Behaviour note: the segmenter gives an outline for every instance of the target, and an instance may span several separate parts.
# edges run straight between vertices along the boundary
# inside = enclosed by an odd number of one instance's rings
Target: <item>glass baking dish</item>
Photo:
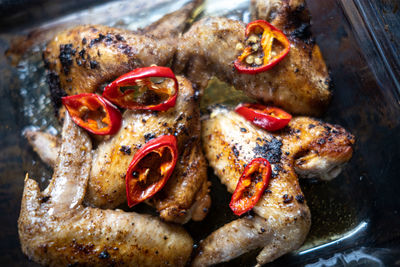
[[[354,156],[341,175],[332,182],[300,181],[312,213],[312,228],[304,245],[299,249],[276,260],[267,266],[382,266],[400,264],[400,200],[398,196],[400,168],[400,50],[400,19],[397,1],[349,0],[307,1],[312,17],[312,31],[321,49],[331,74],[333,95],[332,103],[322,119],[328,122],[342,125],[357,137]],[[23,255],[18,240],[17,223],[25,173],[28,172],[45,186],[51,176],[51,170],[43,164],[24,139],[22,133],[27,126],[58,134],[59,126],[53,115],[40,52],[47,39],[61,29],[74,25],[86,23],[97,23],[126,28],[133,30],[151,23],[165,14],[176,10],[189,1],[182,0],[130,1],[59,1],[31,0],[27,1],[0,2],[0,59],[0,150],[0,201],[1,250],[0,263],[5,266],[37,266]],[[209,168],[209,178],[212,182],[211,195],[214,203],[206,219],[202,222],[190,222],[185,226],[197,242],[216,229],[234,218],[228,207],[230,196]],[[223,16],[249,22],[249,0],[221,1],[206,1],[201,16]],[[233,104],[244,98],[242,94],[214,79],[206,92],[202,104],[202,110],[209,104],[218,102]],[[253,266],[255,262],[255,252],[219,266]],[[223,90],[225,96],[217,98],[214,92]]]

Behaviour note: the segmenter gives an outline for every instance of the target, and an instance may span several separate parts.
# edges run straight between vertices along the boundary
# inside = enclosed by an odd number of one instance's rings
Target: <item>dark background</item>
[[[334,98],[323,120],[342,125],[353,133],[357,138],[354,156],[341,176],[330,183],[301,182],[313,216],[313,224],[309,240],[326,237],[326,245],[319,244],[312,249],[284,256],[271,264],[271,266],[323,265],[328,266],[358,265],[365,266],[391,266],[400,264],[400,96],[399,78],[400,74],[400,18],[399,1],[349,0],[309,0],[308,4],[313,17],[312,30],[330,69],[333,82]],[[17,223],[23,186],[23,178],[26,172],[34,173],[49,172],[42,164],[30,161],[38,160],[21,135],[22,131],[29,124],[20,97],[20,79],[5,52],[10,46],[7,38],[0,38],[0,227],[0,266],[35,266],[21,253],[17,232]],[[68,1],[56,0],[0,1],[0,35],[18,34],[25,29],[66,14],[105,2],[90,0]],[[210,178],[213,183],[212,196],[215,204],[205,222],[186,225],[196,241],[202,238],[213,229],[204,229],[201,225],[211,225],[215,228],[226,222],[228,210],[221,212],[219,206],[227,203],[225,190],[210,171]],[[225,266],[251,265],[255,255],[249,255]],[[343,234],[335,239],[335,234]]]

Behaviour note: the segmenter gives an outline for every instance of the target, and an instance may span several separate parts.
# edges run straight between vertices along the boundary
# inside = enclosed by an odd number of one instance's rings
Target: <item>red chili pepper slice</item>
[[[175,167],[178,156],[176,138],[172,135],[164,135],[150,141],[137,151],[132,160],[128,168],[126,176],[126,189],[128,206],[131,207],[151,197],[163,188],[170,177]]]
[[[280,62],[289,52],[290,48],[290,43],[284,33],[266,21],[262,20],[257,20],[249,23],[246,27],[245,33],[247,46],[244,49],[242,44],[237,44],[237,49],[243,50],[242,54],[238,57],[234,63],[234,65],[239,73],[254,74],[259,73],[270,69]],[[278,43],[274,43],[274,39],[278,41]]]
[[[84,93],[82,94],[62,97],[62,103],[66,108],[74,122],[81,127],[94,134],[101,135],[111,135],[116,133],[119,129],[121,125],[122,118],[119,110],[112,104],[101,96],[91,93]]]
[[[123,75],[105,87],[103,94],[103,96],[113,103],[121,107],[129,109],[143,109],[160,111],[164,111],[175,106],[178,92],[178,83],[176,78],[171,69],[167,67],[154,66],[152,67],[139,68]]]
[[[271,174],[271,168],[270,164],[267,159],[261,158],[256,158],[251,161],[245,168],[240,178],[236,188],[232,196],[231,201],[229,205],[232,210],[235,214],[239,216],[246,212],[250,210],[255,206],[266,189],[268,185]]]
[[[252,123],[269,131],[275,131],[284,128],[290,121],[292,117],[291,115],[283,110],[276,107],[272,107],[266,106],[259,104],[253,104],[245,103],[237,106],[235,111],[246,119],[252,122]]]

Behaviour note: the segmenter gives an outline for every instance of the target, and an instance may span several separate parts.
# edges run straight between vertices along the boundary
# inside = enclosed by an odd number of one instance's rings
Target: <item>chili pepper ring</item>
[[[239,216],[248,211],[252,209],[257,203],[266,189],[268,185],[271,174],[271,168],[270,164],[267,159],[261,158],[256,158],[251,161],[245,168],[239,180],[235,190],[232,196],[231,201],[229,205],[232,210],[235,214]]]
[[[139,150],[135,154],[128,168],[126,176],[126,189],[128,206],[131,207],[151,197],[163,188],[166,183],[169,179],[175,167],[178,157],[176,136],[171,135],[163,135],[148,142]]]
[[[62,102],[74,122],[81,127],[94,134],[101,135],[111,135],[116,133],[121,126],[122,116],[117,108],[103,97],[92,93],[85,93],[81,94],[63,97]]]
[[[252,74],[256,74],[271,69],[282,60],[289,53],[290,47],[290,42],[283,32],[278,29],[266,21],[262,20],[258,20],[251,22],[246,26],[245,35],[247,43],[245,49],[241,43],[236,46],[243,51],[239,57],[235,60],[234,65],[239,73]],[[274,44],[274,40],[277,40],[281,46],[284,46],[279,53],[273,51]]]
[[[103,96],[113,103],[123,108],[132,109],[141,109],[163,111],[175,106],[179,87],[177,79],[171,69],[167,67],[153,66],[152,67],[138,68],[121,76],[104,88]],[[162,81],[164,79],[170,79],[174,82],[172,87],[167,83]]]

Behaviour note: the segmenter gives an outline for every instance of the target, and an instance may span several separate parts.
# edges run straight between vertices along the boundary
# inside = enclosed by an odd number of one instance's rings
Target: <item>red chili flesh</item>
[[[81,127],[94,134],[101,135],[111,135],[116,133],[120,129],[122,118],[118,109],[112,104],[101,96],[91,93],[85,93],[76,95],[68,96],[62,98],[62,103],[66,108],[74,122]]]
[[[241,73],[252,74],[256,74],[270,69],[280,62],[289,53],[290,47],[290,43],[284,33],[266,21],[262,20],[256,20],[248,24],[245,31],[246,47],[240,44],[237,44],[243,46],[236,49],[243,50],[234,63],[235,68]]]
[[[146,143],[141,149],[136,152],[128,168],[126,176],[126,189],[128,206],[131,207],[151,197],[163,188],[170,177],[175,167],[178,156],[176,138],[172,135],[163,135]]]
[[[252,209],[257,203],[266,189],[268,185],[271,174],[271,168],[270,164],[267,159],[261,158],[256,158],[251,161],[245,168],[241,176],[234,192],[232,196],[231,201],[229,205],[232,210],[235,214],[239,216]]]
[[[139,68],[123,75],[108,85],[106,87],[103,93],[103,96],[113,103],[123,108],[132,109],[143,109],[160,111],[164,111],[175,106],[179,87],[175,76],[171,69],[167,67],[154,66],[152,67]]]
[[[276,107],[265,106],[260,104],[253,104],[246,103],[238,105],[235,109],[235,111],[246,119],[250,121],[254,124],[269,131],[275,131],[284,128],[290,121],[292,117],[290,114]]]

